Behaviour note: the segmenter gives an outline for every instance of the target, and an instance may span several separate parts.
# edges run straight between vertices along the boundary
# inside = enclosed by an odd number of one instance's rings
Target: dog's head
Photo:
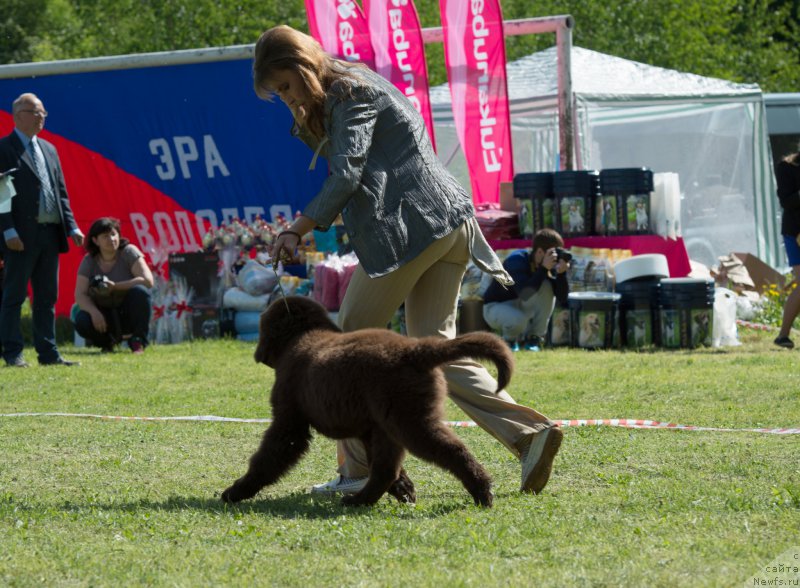
[[[284,298],[280,298],[272,302],[260,317],[259,340],[254,356],[255,360],[268,366],[274,368],[280,358],[296,341],[299,337],[312,330],[341,331],[330,318],[325,308],[311,298],[298,296],[291,296]]]

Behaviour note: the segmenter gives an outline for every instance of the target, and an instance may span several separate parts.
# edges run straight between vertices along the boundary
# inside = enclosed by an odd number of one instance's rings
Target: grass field
[[[519,494],[519,463],[497,442],[477,427],[455,429],[496,479],[495,508],[478,509],[453,477],[411,457],[405,465],[418,487],[418,505],[410,508],[385,497],[373,508],[345,509],[334,499],[311,497],[307,487],[334,476],[334,442],[316,436],[308,456],[285,478],[250,501],[232,507],[221,504],[218,493],[241,474],[266,425],[240,422],[144,421],[46,416],[1,416],[0,421],[0,586],[525,586],[754,586],[759,578],[787,577],[767,571],[775,560],[800,563],[800,436],[745,432],[643,430],[609,427],[568,427],[551,482],[541,496]],[[632,352],[562,349],[520,354],[510,394],[554,419],[635,418],[732,429],[800,427],[800,354],[773,347],[769,333],[739,331],[743,346],[716,350]],[[79,368],[0,369],[0,414],[54,412],[126,416],[214,415],[239,418],[269,418],[268,392],[273,372],[252,360],[253,345],[227,340],[150,347],[144,356],[63,347],[66,357],[83,361]],[[448,419],[461,420],[466,417],[449,403]]]

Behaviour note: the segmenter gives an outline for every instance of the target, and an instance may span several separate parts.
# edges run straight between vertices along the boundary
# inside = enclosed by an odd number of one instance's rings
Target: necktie
[[[44,200],[44,211],[49,214],[56,211],[56,200],[53,191],[49,175],[47,171],[43,154],[35,138],[32,138],[30,144],[37,175],[41,181]]]

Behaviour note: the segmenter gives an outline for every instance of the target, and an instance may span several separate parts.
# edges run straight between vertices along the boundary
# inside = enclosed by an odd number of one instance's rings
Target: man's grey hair
[[[38,101],[38,97],[32,93],[22,93],[12,104],[12,115],[17,113],[23,105],[33,102]]]

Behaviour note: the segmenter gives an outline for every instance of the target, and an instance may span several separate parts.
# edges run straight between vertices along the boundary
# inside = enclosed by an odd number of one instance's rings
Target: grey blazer
[[[471,198],[452,175],[444,167],[433,150],[423,119],[410,102],[396,87],[379,75],[367,69],[354,69],[356,79],[350,97],[340,81],[327,92],[324,125],[327,137],[320,141],[297,126],[292,131],[311,148],[327,159],[330,173],[319,192],[302,212],[323,228],[328,227],[340,213],[359,262],[371,277],[383,276],[416,257],[434,241],[448,234],[475,216]]]

